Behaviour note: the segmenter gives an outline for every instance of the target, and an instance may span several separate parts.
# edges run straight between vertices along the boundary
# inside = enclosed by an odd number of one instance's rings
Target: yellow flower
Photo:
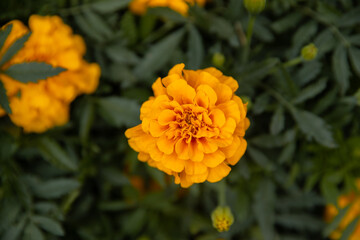
[[[130,4],[129,6],[131,11],[136,14],[141,15],[145,14],[147,9],[147,8],[158,7],[167,7],[183,15],[186,15],[188,11],[188,4],[194,5],[195,3],[201,6],[203,6],[204,5],[206,0],[133,0]]]
[[[344,217],[341,221],[338,227],[335,231],[331,233],[330,238],[333,239],[341,239],[342,233],[351,222],[360,215],[360,193],[351,192],[350,194],[341,196],[338,199],[338,206],[340,210],[351,204],[351,207],[347,211]],[[325,221],[331,222],[339,212],[336,206],[330,204],[326,206],[325,213]],[[348,240],[356,240],[360,239],[360,222],[358,222],[357,226]],[[357,189],[360,191],[360,178],[356,182]]]
[[[246,151],[247,143],[244,139],[245,131],[249,126],[249,121],[246,117],[247,108],[240,98],[234,94],[238,87],[238,82],[231,77],[224,76],[218,69],[210,68],[202,70],[184,70],[184,64],[178,64],[170,70],[168,76],[162,79],[158,78],[152,86],[155,95],[143,104],[140,111],[141,124],[126,131],[126,135],[129,139],[129,144],[135,151],[139,152],[138,159],[175,177],[175,182],[183,187],[188,187],[194,183],[200,183],[205,181],[216,182],[228,175],[231,169],[229,165],[235,165]]]
[[[68,70],[54,77],[50,77],[37,83],[30,83],[24,84],[13,79],[3,74],[0,74],[0,79],[4,84],[9,99],[12,112],[9,116],[16,125],[23,127],[25,132],[43,132],[52,127],[63,125],[68,121],[69,115],[69,104],[79,95],[85,93],[91,93],[95,91],[99,82],[100,72],[100,67],[96,64],[90,64],[83,60],[83,56],[85,53],[85,45],[83,39],[79,36],[73,34],[71,28],[67,25],[57,16],[44,16],[32,15],[29,20],[29,27],[32,34],[21,50],[8,62],[2,67],[5,69],[14,64],[28,62],[44,62],[50,64],[54,67],[62,67]],[[20,21],[15,20],[8,23],[13,25],[12,30],[4,45],[0,53],[0,57],[4,54],[9,47],[19,38],[29,32],[29,29],[23,25]],[[0,109],[0,116],[5,114],[4,110]]]
[[[213,227],[217,229],[220,232],[228,231],[230,227],[233,223],[234,222],[234,218],[229,207],[225,206],[226,207],[219,206],[212,212],[211,216]]]

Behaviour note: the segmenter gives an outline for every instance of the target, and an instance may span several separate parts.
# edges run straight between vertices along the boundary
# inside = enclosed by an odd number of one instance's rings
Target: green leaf
[[[277,20],[271,24],[271,28],[277,33],[282,33],[289,29],[293,28],[299,23],[302,18],[303,15],[299,12],[292,12],[284,17],[278,20]]]
[[[4,86],[2,81],[0,79],[0,103],[1,107],[5,110],[6,113],[10,114],[12,113],[11,109],[9,105],[9,101],[7,96],[5,87]]]
[[[352,26],[360,23],[360,7],[358,7],[350,11],[345,14],[340,18],[338,20],[336,24],[339,27],[350,27]]]
[[[60,168],[65,170],[76,171],[77,169],[77,165],[56,141],[47,137],[41,137],[36,140],[36,145],[45,158],[47,160],[56,166]]]
[[[315,38],[314,43],[315,45],[318,49],[318,54],[317,59],[320,59],[321,57],[322,56],[329,51],[333,50],[333,49],[337,44],[337,42],[332,32],[327,28],[324,30]]]
[[[48,232],[54,235],[59,236],[64,236],[64,231],[62,227],[59,222],[50,218],[38,215],[36,215],[32,217],[32,220],[43,229]]]
[[[0,31],[0,52],[2,48],[3,48],[4,44],[10,33],[12,29],[13,25],[14,24],[9,24],[8,26]]]
[[[332,148],[336,147],[336,144],[329,129],[329,127],[323,119],[309,112],[302,110],[293,109],[291,112],[300,129],[309,139],[313,138],[320,144],[327,147]]]
[[[209,31],[215,34],[220,38],[222,39],[229,40],[235,35],[234,29],[231,24],[231,23],[224,19],[215,15],[209,15],[210,27]]]
[[[0,233],[5,230],[9,228],[11,226],[18,216],[21,210],[21,207],[18,201],[15,199],[9,197],[8,199],[3,199],[0,203],[1,203],[0,212],[1,219],[0,224]]]
[[[139,118],[139,112],[140,107],[136,101],[118,97],[108,97],[102,98],[97,100],[97,104],[98,104],[101,115],[107,122],[114,126],[119,127],[125,126],[130,127],[134,126],[140,123]]]
[[[123,16],[121,20],[121,29],[123,33],[129,44],[135,44],[138,38],[138,28],[135,19],[134,15],[129,11],[123,15]]]
[[[278,106],[272,117],[270,125],[270,132],[272,135],[276,135],[280,133],[284,128],[284,124],[285,120],[284,111],[283,107],[280,105],[278,105]]]
[[[133,52],[127,49],[120,44],[115,44],[117,45],[111,45],[106,47],[105,51],[108,56],[115,62],[116,62],[133,65],[138,63],[139,61],[139,57]]]
[[[24,234],[24,240],[44,240],[44,237],[42,233],[38,227],[32,223],[29,223],[25,229]]]
[[[296,149],[296,145],[294,140],[293,142],[289,143],[281,152],[279,157],[278,158],[278,163],[283,164],[287,162],[289,162],[293,159]]]
[[[201,36],[199,32],[194,25],[190,24],[189,26],[188,47],[187,55],[188,59],[187,68],[192,69],[199,69],[203,61],[204,55],[204,50],[203,41]]]
[[[129,216],[126,217],[126,221],[124,222],[124,226],[122,230],[126,233],[132,235],[132,236],[139,232],[146,221],[146,210],[142,208],[139,208],[134,211],[131,212]]]
[[[156,24],[157,17],[154,15],[148,14],[144,14],[146,15],[141,16],[139,29],[140,33],[142,39],[144,39],[153,31]]]
[[[351,204],[350,204],[344,208],[339,210],[339,212],[332,222],[324,229],[323,234],[324,237],[327,237],[337,228],[351,206]]]
[[[101,173],[105,179],[115,186],[119,186],[130,185],[130,182],[128,178],[123,172],[118,170],[115,168],[104,168],[101,172]]]
[[[131,1],[132,0],[105,0],[103,1],[99,1],[91,4],[91,8],[100,13],[104,14],[108,14],[119,10],[127,7]]]
[[[82,143],[86,143],[88,141],[89,135],[94,118],[95,114],[95,110],[94,106],[93,101],[90,100],[86,102],[84,107],[81,110],[79,131],[79,135],[82,142]]]
[[[157,71],[161,69],[171,58],[172,54],[179,44],[183,37],[185,32],[183,28],[169,35],[151,47],[148,51],[143,59],[139,64],[134,70],[135,75],[142,79],[147,78],[152,73]]]
[[[342,236],[341,236],[340,240],[346,240],[350,239],[350,237],[353,233],[356,228],[357,228],[359,220],[360,220],[360,217],[356,217],[355,219],[350,222],[352,223],[349,223],[345,230],[342,232]]]
[[[2,237],[2,240],[18,240],[23,230],[25,223],[25,218],[23,218],[15,225],[13,225],[6,230]]]
[[[55,199],[67,194],[74,190],[79,188],[80,186],[79,182],[73,179],[59,178],[58,179],[46,181],[47,182],[40,183],[36,185],[35,184],[32,186],[34,194],[39,197],[49,199]]]
[[[274,67],[279,63],[279,59],[275,58],[269,58],[265,60],[264,61],[252,64],[248,66],[239,74],[244,82],[246,82],[252,84],[256,84],[260,80],[267,76]]]
[[[273,163],[271,161],[265,154],[253,147],[251,147],[249,146],[247,150],[252,159],[260,166],[267,171],[271,172],[272,171],[276,168],[275,167]]]
[[[81,14],[75,14],[74,17],[74,19],[79,28],[89,37],[99,43],[101,43],[105,41],[104,37],[94,31],[93,31],[92,27]]]
[[[275,235],[274,225],[275,221],[274,207],[275,201],[275,187],[273,183],[270,179],[263,179],[259,184],[257,190],[255,194],[254,210],[256,219],[258,221],[262,234],[264,240],[273,240]]]
[[[293,101],[294,104],[297,104],[305,102],[307,100],[312,98],[316,96],[320,93],[326,88],[327,84],[327,78],[322,78],[317,82],[303,89]]]
[[[349,65],[347,59],[347,53],[345,48],[343,45],[339,44],[336,49],[332,57],[332,66],[334,73],[335,79],[338,83],[340,87],[341,93],[344,95],[349,86],[349,80],[350,74]]]
[[[171,21],[175,23],[184,23],[188,20],[184,16],[177,12],[169,8],[165,7],[156,7],[152,8],[149,8],[147,12],[147,14],[159,17],[159,18],[164,19],[168,21]]]
[[[57,75],[64,71],[66,71],[67,70],[61,67],[53,67],[52,65],[42,62],[29,62],[27,63],[21,63],[12,65],[7,69],[3,73],[7,75],[14,79],[23,83],[26,83],[31,82],[36,83],[40,80],[43,80],[49,77],[52,77]]]
[[[359,78],[360,76],[360,49],[352,47],[350,48],[349,49],[349,54],[351,63],[355,73],[356,73]]]
[[[315,79],[319,74],[322,70],[322,65],[320,62],[316,61],[311,61],[313,62],[304,63],[302,68],[301,66],[300,70],[295,75],[296,82],[298,85],[303,86]]]
[[[91,9],[87,8],[86,8],[84,9],[83,10],[84,16],[87,22],[92,28],[93,31],[103,36],[104,39],[108,39],[112,37],[113,33],[112,29],[108,26],[108,23],[103,20],[98,14],[94,13]]]
[[[316,33],[318,28],[318,24],[314,21],[308,21],[310,22],[301,25],[301,26],[296,32],[293,36],[292,40],[293,46],[290,53],[290,58],[296,57],[299,53],[298,51],[302,46],[307,44],[310,40]]]
[[[0,60],[0,67],[10,60],[24,45],[26,41],[27,41],[31,34],[32,33],[28,33],[23,36],[15,41],[8,49],[4,54]]]

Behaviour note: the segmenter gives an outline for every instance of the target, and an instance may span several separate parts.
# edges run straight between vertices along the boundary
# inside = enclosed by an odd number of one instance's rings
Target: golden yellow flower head
[[[263,11],[266,5],[266,0],[244,0],[244,5],[248,12],[252,14],[257,14]]]
[[[360,187],[360,178],[356,182],[358,193],[352,192],[347,195],[343,195],[339,197],[337,203],[340,210],[346,207],[351,204],[351,205],[344,217],[339,224],[337,229],[332,232],[330,236],[331,239],[341,239],[342,233],[353,220],[360,216],[360,193],[359,195]],[[336,206],[331,204],[326,206],[325,213],[325,221],[331,222],[339,212]],[[360,239],[360,223],[359,221],[356,227],[352,234],[347,240],[356,240]]]
[[[310,61],[316,58],[318,50],[316,46],[312,43],[310,44],[309,44],[303,47],[301,51],[301,55],[304,60],[309,61]]]
[[[0,79],[4,84],[9,100],[12,112],[9,116],[16,125],[23,127],[25,132],[43,132],[52,127],[63,125],[68,121],[69,115],[69,104],[73,99],[80,94],[94,92],[98,85],[100,74],[100,67],[96,64],[90,64],[82,59],[85,52],[85,45],[83,40],[80,36],[72,34],[72,29],[62,21],[60,17],[56,16],[44,16],[32,15],[29,20],[29,27],[32,34],[21,50],[8,62],[2,67],[5,69],[14,64],[28,62],[44,62],[50,64],[54,67],[61,67],[67,70],[54,77],[50,77],[45,80],[41,80],[37,83],[28,83],[26,84],[16,81],[5,75],[0,75]],[[18,39],[30,31],[20,21],[15,20],[8,23],[13,25],[12,30],[1,51],[0,56],[2,56],[11,45]],[[5,111],[1,111],[0,115],[4,115]]]
[[[138,159],[175,177],[175,182],[183,187],[188,187],[195,183],[200,183],[205,181],[216,182],[228,175],[231,169],[229,165],[235,165],[246,151],[247,143],[244,139],[245,131],[249,126],[249,121],[246,117],[247,108],[240,98],[234,94],[238,87],[237,81],[231,77],[224,76],[220,71],[214,68],[209,68],[195,71],[191,70],[184,70],[185,64],[178,64],[171,69],[167,77],[157,79],[152,87],[155,95],[143,104],[140,111],[141,124],[126,131],[126,135],[129,139],[129,144],[135,151],[139,152]]]
[[[131,11],[136,14],[141,15],[145,14],[147,9],[147,8],[160,7],[167,7],[183,15],[187,15],[188,9],[189,8],[188,4],[194,5],[195,3],[201,6],[205,4],[206,0],[133,0],[130,4],[129,6]]]
[[[224,206],[219,206],[212,212],[211,216],[213,227],[217,229],[220,232],[228,231],[233,223],[234,222],[234,218],[229,207],[228,206],[222,207]]]

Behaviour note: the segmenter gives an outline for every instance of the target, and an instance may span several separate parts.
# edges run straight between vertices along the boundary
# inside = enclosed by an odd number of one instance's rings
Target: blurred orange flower
[[[130,7],[129,5],[131,11],[136,14],[141,15],[145,14],[147,8],[156,7],[167,7],[183,15],[186,15],[188,11],[188,4],[194,5],[195,3],[201,6],[205,4],[206,0],[134,0],[130,3]]]
[[[351,205],[344,217],[341,221],[337,229],[331,233],[330,238],[333,239],[341,239],[342,233],[351,222],[356,218],[360,216],[360,196],[359,192],[355,193],[356,192],[352,192],[347,195],[343,195],[338,198],[338,206],[340,210],[346,207],[351,203]],[[330,223],[336,216],[339,212],[337,207],[331,204],[326,206],[325,213],[325,220]],[[356,240],[360,239],[360,222],[358,222],[357,226],[348,240]],[[360,191],[360,178],[356,182],[357,190]]]
[[[85,43],[81,37],[72,33],[72,29],[62,21],[60,17],[56,16],[44,16],[32,15],[29,20],[29,27],[32,34],[21,50],[8,62],[2,67],[5,69],[14,64],[28,62],[44,62],[50,64],[54,67],[61,67],[67,70],[54,77],[50,77],[45,80],[41,80],[37,83],[29,83],[25,84],[14,80],[4,74],[0,74],[0,79],[4,84],[9,100],[12,112],[9,116],[16,125],[23,127],[25,132],[43,132],[52,127],[63,125],[68,121],[69,115],[69,105],[79,94],[95,92],[98,84],[100,75],[100,67],[96,64],[90,64],[82,59],[85,52]],[[23,25],[20,21],[15,20],[8,23],[13,25],[12,30],[4,45],[0,53],[0,58],[15,41],[29,32],[29,29]],[[4,110],[0,108],[0,116],[5,115]]]
[[[175,176],[175,182],[183,187],[188,187],[195,183],[200,183],[205,181],[216,182],[228,175],[231,169],[229,165],[235,165],[246,151],[247,143],[244,139],[245,131],[249,126],[249,121],[246,117],[247,108],[240,98],[234,94],[238,87],[237,81],[231,77],[224,76],[220,71],[214,68],[209,68],[195,71],[191,70],[184,70],[185,64],[178,64],[170,70],[168,76],[162,79],[158,78],[152,86],[155,95],[143,104],[140,111],[141,124],[126,131],[126,135],[129,139],[129,144],[135,151],[139,152],[138,159],[171,175]]]

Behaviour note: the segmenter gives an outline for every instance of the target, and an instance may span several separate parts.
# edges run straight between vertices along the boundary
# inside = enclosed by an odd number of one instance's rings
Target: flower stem
[[[218,194],[219,200],[219,206],[226,206],[226,182],[227,181],[224,180],[220,181],[218,185],[219,195]]]
[[[284,63],[283,66],[287,68],[288,67],[290,67],[298,64],[302,62],[303,60],[304,59],[300,56],[296,58],[295,58]]]
[[[250,16],[247,29],[246,40],[247,40],[246,43],[245,48],[243,54],[243,63],[247,62],[248,60],[251,46],[251,42],[253,33],[254,23],[255,25],[256,16],[252,14],[250,14]]]

